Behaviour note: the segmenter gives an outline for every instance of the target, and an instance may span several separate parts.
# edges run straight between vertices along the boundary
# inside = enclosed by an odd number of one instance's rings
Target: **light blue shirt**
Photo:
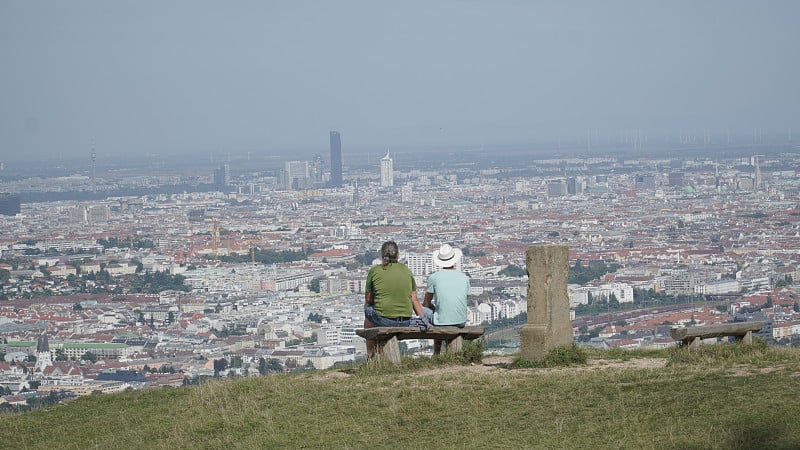
[[[432,303],[435,307],[433,318],[433,325],[460,325],[465,323],[467,319],[467,297],[470,291],[470,282],[468,277],[463,273],[454,269],[442,269],[430,275],[427,281],[427,292],[434,294]]]

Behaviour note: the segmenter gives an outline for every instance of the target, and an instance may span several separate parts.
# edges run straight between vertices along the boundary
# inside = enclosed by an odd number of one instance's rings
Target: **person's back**
[[[377,313],[384,317],[410,317],[412,313],[412,304],[409,300],[413,289],[416,288],[411,271],[404,264],[397,262],[374,266],[370,269],[367,282],[367,289],[374,293],[374,307]]]
[[[442,269],[429,276],[427,292],[432,293],[433,297],[430,302],[434,307],[433,320],[433,324],[438,325],[465,325],[467,318],[467,296],[469,295],[470,285],[469,278],[463,273],[457,270],[451,269]]]
[[[467,297],[470,291],[470,285],[469,278],[455,267],[461,259],[462,253],[460,249],[452,247],[448,244],[443,244],[439,250],[433,252],[432,257],[433,263],[441,269],[430,275],[427,282],[427,287],[423,306],[427,318],[435,325],[447,326],[445,325],[465,326],[467,319]]]

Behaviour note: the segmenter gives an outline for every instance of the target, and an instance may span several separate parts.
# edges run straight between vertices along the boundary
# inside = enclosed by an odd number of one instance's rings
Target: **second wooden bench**
[[[697,348],[702,340],[710,338],[732,336],[746,344],[752,344],[752,333],[760,330],[764,323],[762,322],[736,322],[732,323],[705,325],[670,329],[670,336],[675,340],[681,341],[682,345],[692,348]]]

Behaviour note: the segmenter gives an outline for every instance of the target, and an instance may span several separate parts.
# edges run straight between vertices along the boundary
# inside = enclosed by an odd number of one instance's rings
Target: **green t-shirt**
[[[416,290],[417,286],[410,269],[402,263],[391,263],[385,266],[381,265],[373,266],[368,273],[365,287],[366,291],[374,293],[374,307],[377,313],[384,317],[408,317],[412,315],[411,293]]]

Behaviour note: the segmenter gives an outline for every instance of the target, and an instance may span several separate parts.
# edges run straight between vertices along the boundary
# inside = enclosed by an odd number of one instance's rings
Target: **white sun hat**
[[[451,247],[449,244],[443,244],[439,250],[434,251],[432,255],[434,264],[441,268],[455,266],[460,260],[462,256],[462,252],[460,249]]]

